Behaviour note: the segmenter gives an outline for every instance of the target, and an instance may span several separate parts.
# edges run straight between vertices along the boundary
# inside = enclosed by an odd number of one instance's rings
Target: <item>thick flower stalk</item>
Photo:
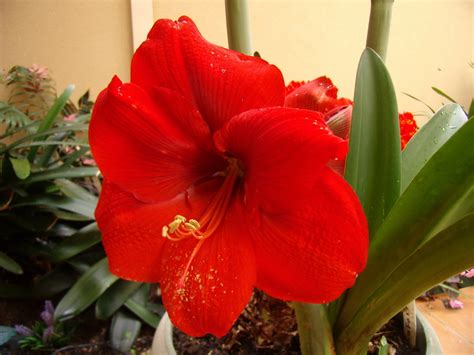
[[[210,333],[220,337],[226,333],[247,303],[255,286],[272,296],[289,301],[324,303],[333,300],[354,283],[357,276],[365,267],[368,246],[367,223],[361,206],[350,186],[327,166],[330,160],[345,158],[347,142],[329,131],[322,114],[307,110],[284,107],[285,87],[280,70],[262,60],[219,47],[204,40],[190,18],[182,17],[178,21],[158,20],[133,58],[131,68],[131,83],[122,83],[116,76],[98,98],[92,116],[89,135],[93,154],[104,177],[104,183],[96,213],[111,271],[124,279],[160,283],[164,304],[174,325],[192,336],[200,336]]]

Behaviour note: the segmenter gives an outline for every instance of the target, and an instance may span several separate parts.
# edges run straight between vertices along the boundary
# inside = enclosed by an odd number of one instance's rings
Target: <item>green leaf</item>
[[[18,274],[22,274],[23,270],[19,264],[14,260],[4,253],[0,251],[0,268],[2,268],[13,273]]]
[[[378,353],[378,355],[388,355],[389,345],[385,336],[382,336],[381,340],[380,341],[380,347]]]
[[[371,296],[364,301],[352,320],[343,327],[338,338],[342,347],[346,349],[352,349],[353,353],[359,353],[358,351],[382,325],[412,300],[425,291],[454,274],[461,272],[474,264],[474,257],[472,252],[474,248],[474,213],[471,213],[458,222],[438,234],[422,245],[401,263],[377,289]]]
[[[30,174],[31,170],[29,161],[26,159],[9,157],[9,159],[11,163],[16,176],[20,179],[23,180],[27,178]]]
[[[156,328],[160,320],[160,317],[150,311],[145,305],[149,295],[150,285],[148,284],[143,284],[134,294],[134,295],[125,302],[125,306],[151,327]]]
[[[403,192],[426,163],[439,148],[467,121],[467,117],[461,107],[457,104],[448,104],[439,110],[415,135],[408,143],[402,153],[401,191]]]
[[[74,85],[69,85],[61,95],[62,96],[58,97],[50,109],[38,128],[37,134],[45,131],[52,127],[57,117],[61,112],[64,107],[68,101],[74,89]],[[33,162],[37,152],[38,147],[33,147],[30,151],[28,155],[28,161]]]
[[[55,317],[58,319],[64,319],[73,317],[79,314],[95,301],[105,290],[118,280],[116,276],[110,273],[106,257],[91,267],[87,272],[82,275],[79,279],[60,301],[57,306],[55,313]]]
[[[474,117],[474,99],[472,99],[470,104],[469,109],[467,114],[468,118],[470,118]]]
[[[430,106],[422,100],[408,93],[406,93],[404,92],[403,94],[421,103],[427,107],[432,113],[435,113],[435,110]]]
[[[415,252],[420,246],[442,230],[462,218],[466,213],[474,212],[473,194],[474,186],[474,150],[472,146],[472,137],[474,137],[474,120],[468,120],[431,158],[416,176],[400,198],[379,230],[378,235],[370,245],[369,260],[365,270],[358,278],[356,284],[350,291],[337,324],[347,324],[367,298],[392,274],[395,269]]]
[[[65,178],[80,178],[85,177],[96,176],[100,173],[97,167],[89,167],[69,168],[65,168],[61,167],[61,168],[47,170],[45,171],[31,174],[30,177],[22,181],[23,184],[29,184],[35,182]]]
[[[457,103],[456,100],[455,100],[447,94],[440,89],[435,87],[432,87],[433,91],[434,91],[441,96],[447,99],[453,103]]]
[[[100,296],[96,303],[95,314],[98,319],[105,319],[109,318],[113,314],[125,303],[130,296],[138,290],[142,284],[138,282],[132,282],[123,280],[119,280],[107,290]]]
[[[55,208],[59,208],[79,214],[88,217],[92,220],[94,219],[94,215],[95,205],[78,199],[73,199],[68,197],[56,196],[33,196],[21,199],[18,199],[16,203],[11,205],[12,209],[13,208],[28,206],[46,206]]]
[[[11,299],[48,299],[69,288],[74,282],[74,275],[67,267],[56,267],[55,269],[39,279],[35,283],[28,285],[21,285],[9,283],[0,283],[0,297]]]
[[[130,315],[122,311],[118,311],[113,317],[110,331],[111,347],[123,353],[127,353],[128,354],[134,343],[136,339],[139,334],[141,327],[141,321],[137,320],[136,317]]]
[[[397,104],[393,85],[388,72],[381,58],[372,49],[367,48],[363,53],[359,63],[356,81],[354,104],[349,145],[349,152],[346,162],[345,178],[351,184],[359,198],[366,214],[372,236],[389,212],[399,195],[400,187],[400,137]]]
[[[101,238],[101,234],[98,228],[96,223],[92,223],[83,228],[73,235],[69,237],[59,244],[55,246],[50,255],[50,260],[54,262],[60,262],[68,259],[84,251],[100,242]]]
[[[1,346],[6,343],[11,339],[17,334],[15,328],[4,326],[0,326],[0,346]]]
[[[59,186],[61,192],[62,192],[67,196],[74,199],[79,199],[83,201],[87,202],[94,206],[94,210],[98,202],[98,198],[79,185],[69,180],[65,179],[55,179],[55,184]]]

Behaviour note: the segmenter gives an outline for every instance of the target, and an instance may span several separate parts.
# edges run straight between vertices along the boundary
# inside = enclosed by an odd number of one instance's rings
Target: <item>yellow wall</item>
[[[107,83],[113,74],[117,74],[124,80],[128,79],[132,45],[129,0],[0,0],[0,67],[7,70],[13,64],[28,65],[38,63],[51,68],[59,90],[71,82],[77,84],[76,96],[90,88],[94,97]],[[352,96],[358,58],[364,48],[370,0],[249,0],[254,47],[264,58],[280,67],[287,81],[311,79],[321,75],[329,75],[339,88],[341,94],[348,97]],[[467,106],[474,95],[474,71],[467,64],[474,59],[474,0],[395,0],[388,64],[397,89],[400,111],[407,110],[418,112],[425,110],[424,106],[401,94],[406,91],[437,107],[444,101],[430,89],[436,85]],[[153,0],[154,19],[165,17],[175,19],[183,14],[191,16],[208,40],[227,46],[223,0]]]
[[[70,83],[77,84],[74,96],[76,99],[89,88],[93,98],[107,85],[113,75],[117,74],[124,80],[129,80],[129,65],[132,52],[130,14],[130,0],[0,0],[0,67],[5,70],[16,64],[27,66],[36,63],[50,68],[58,90],[62,90]]]

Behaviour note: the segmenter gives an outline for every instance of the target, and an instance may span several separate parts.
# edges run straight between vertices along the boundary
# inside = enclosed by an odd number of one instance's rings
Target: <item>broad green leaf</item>
[[[71,146],[90,147],[88,143],[81,142],[77,141],[59,141],[49,140],[45,140],[43,141],[38,141],[27,143],[17,145],[14,149],[26,148],[27,147],[49,146],[56,146],[58,145]]]
[[[6,343],[11,339],[17,334],[15,328],[5,326],[1,326],[0,324],[0,346],[1,346]]]
[[[22,181],[22,183],[27,184],[40,181],[51,180],[63,178],[77,178],[95,176],[99,175],[99,171],[97,167],[88,167],[68,168],[64,168],[60,167],[62,168],[53,169],[31,174],[28,178]]]
[[[134,343],[140,331],[142,323],[137,318],[122,311],[118,311],[113,317],[111,326],[110,331],[110,337],[112,348],[113,348],[123,353],[127,353],[128,354]]]
[[[125,302],[125,306],[145,322],[152,327],[155,328],[157,327],[160,319],[160,317],[150,311],[145,305],[149,295],[150,285],[148,284],[144,284],[133,294],[134,295]]]
[[[470,104],[469,109],[467,114],[468,118],[470,118],[474,117],[474,99],[472,99]]]
[[[400,137],[397,104],[393,85],[388,72],[381,58],[372,49],[367,48],[363,53],[359,63],[356,81],[354,104],[349,145],[349,152],[346,162],[345,178],[352,185],[364,208],[369,224],[369,228],[372,236],[389,212],[399,195],[400,187]]]
[[[461,107],[457,104],[448,104],[438,111],[415,135],[408,143],[402,153],[401,193],[403,192],[416,175],[437,150],[467,121],[467,117]]]
[[[0,251],[0,268],[2,268],[13,273],[18,274],[22,274],[23,270],[19,264],[13,259],[4,253]]]
[[[385,336],[382,336],[381,340],[380,341],[380,347],[378,353],[378,355],[388,355],[389,345]]]
[[[95,314],[98,319],[106,319],[113,315],[142,284],[138,282],[132,282],[123,280],[119,280],[102,294],[99,298],[96,303]]]
[[[414,253],[420,246],[442,230],[462,218],[466,213],[473,212],[472,208],[474,204],[468,197],[473,196],[474,180],[474,152],[472,141],[474,134],[474,120],[468,120],[429,160],[416,176],[400,198],[379,230],[378,235],[370,245],[368,264],[363,273],[358,277],[356,285],[350,290],[338,322],[344,324],[350,321],[360,306],[393,272],[396,268]]]
[[[74,85],[69,85],[61,95],[56,100],[50,109],[38,128],[37,134],[38,133],[44,132],[52,127],[57,117],[61,112],[64,107],[68,101],[74,89]],[[33,147],[30,151],[28,155],[28,161],[33,162],[37,152],[38,147]]]
[[[22,199],[19,199],[16,203],[11,205],[12,208],[27,206],[42,206],[42,205],[55,208],[59,208],[79,214],[88,217],[93,221],[94,217],[95,205],[85,201],[77,199],[73,199],[68,197],[56,196],[33,196]]]
[[[69,288],[74,282],[74,275],[69,268],[63,267],[56,267],[55,269],[39,279],[35,283],[28,285],[21,285],[9,283],[0,283],[0,298],[17,299],[48,299]]]
[[[30,174],[31,170],[29,161],[26,159],[17,158],[9,157],[9,159],[11,163],[16,176],[20,179],[23,180],[27,178]]]
[[[89,203],[95,207],[97,204],[98,198],[79,185],[69,180],[65,179],[55,179],[55,184],[59,186],[60,190],[67,196],[74,199],[79,199],[85,201]]]
[[[371,296],[363,301],[360,308],[351,321],[345,324],[339,332],[339,342],[344,349],[351,349],[355,354],[361,348],[380,327],[407,304],[422,293],[451,276],[460,272],[474,265],[474,256],[472,252],[474,248],[474,212],[462,219],[422,245],[402,262],[377,289]]]
[[[50,260],[54,262],[58,262],[66,260],[86,250],[96,244],[100,242],[101,238],[101,234],[98,228],[96,223],[92,223],[83,228],[73,235],[69,237],[59,244],[55,246],[50,254]]]
[[[58,319],[65,319],[73,317],[79,314],[89,306],[109,287],[119,279],[116,276],[110,273],[108,266],[107,259],[105,258],[98,262],[82,275],[79,279],[60,301],[57,306],[55,313],[55,317]]]
[[[73,153],[69,154],[65,160],[64,159],[63,165],[64,167],[69,166],[75,161],[79,158],[91,150],[87,147],[81,147],[81,148]]]

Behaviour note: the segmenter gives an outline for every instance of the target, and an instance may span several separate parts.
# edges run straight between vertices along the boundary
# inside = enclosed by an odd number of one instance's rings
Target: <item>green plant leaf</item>
[[[382,336],[381,340],[380,341],[380,347],[378,353],[378,355],[388,355],[389,345],[385,336]]]
[[[353,187],[363,206],[369,223],[369,227],[372,236],[389,212],[399,195],[400,187],[400,136],[397,104],[393,85],[388,72],[381,58],[372,49],[367,48],[363,53],[359,63],[356,81],[354,103],[349,144],[349,151],[346,163],[345,178]]]
[[[128,354],[134,343],[136,339],[139,334],[141,327],[141,321],[137,320],[137,318],[122,311],[118,311],[113,317],[110,332],[111,347],[123,353],[127,353]]]
[[[45,131],[52,127],[57,117],[61,112],[64,107],[68,101],[74,89],[74,85],[69,85],[59,97],[55,101],[45,117],[38,128],[37,134]],[[37,152],[38,147],[33,147],[30,151],[28,155],[28,161],[33,162]]]
[[[31,170],[29,161],[26,159],[9,157],[9,160],[11,163],[16,176],[20,179],[23,180],[27,178],[30,174]]]
[[[151,327],[156,328],[158,325],[160,317],[150,311],[145,305],[149,295],[150,288],[150,284],[142,284],[142,286],[125,302],[125,306]]]
[[[2,268],[13,273],[18,274],[22,274],[23,270],[21,266],[13,259],[4,253],[0,251],[0,268]]]
[[[441,96],[447,99],[453,103],[457,103],[457,101],[455,100],[443,91],[440,89],[436,87],[432,87],[433,91],[434,91]]]
[[[119,280],[102,294],[99,298],[96,303],[95,314],[98,319],[106,319],[113,315],[127,300],[130,296],[138,290],[142,284],[138,282],[132,282],[123,280]]]
[[[470,104],[469,109],[467,114],[468,118],[470,118],[474,117],[474,99],[472,99]]]
[[[457,104],[448,104],[439,110],[415,135],[408,143],[402,153],[401,192],[405,191],[406,188],[421,169],[437,150],[466,122],[467,118],[461,107]]]
[[[79,199],[89,203],[95,207],[97,206],[98,198],[79,185],[69,180],[65,179],[58,179],[54,181],[56,185],[59,186],[61,192],[62,192],[67,196],[74,199]]]
[[[41,181],[58,179],[63,178],[80,178],[85,177],[96,176],[100,173],[97,167],[89,167],[67,168],[62,168],[53,169],[31,174],[28,178],[22,181],[23,184],[28,184]]]
[[[17,334],[15,328],[4,326],[0,326],[0,346],[1,346],[6,343],[11,339]]]
[[[363,301],[359,310],[354,317],[339,333],[339,345],[343,350],[350,349],[356,354],[363,347],[374,333],[387,321],[398,312],[407,304],[423,292],[453,275],[463,271],[474,264],[474,257],[472,252],[474,248],[474,213],[471,213],[456,223],[444,230],[421,246],[402,262],[377,289],[371,296]]]
[[[459,220],[467,213],[473,212],[474,202],[468,196],[473,196],[474,184],[474,150],[472,146],[472,137],[474,137],[474,120],[468,120],[429,160],[416,176],[400,198],[379,230],[378,235],[370,245],[369,254],[369,260],[365,270],[358,278],[355,286],[351,288],[337,323],[339,327],[349,322],[362,304],[368,299],[405,259],[409,258],[421,245],[447,227]]]
[[[65,319],[73,317],[79,314],[95,301],[105,290],[118,280],[118,277],[110,273],[106,257],[91,267],[88,271],[84,273],[74,285],[59,302],[55,311],[55,315],[56,319]]]
[[[32,284],[28,285],[23,285],[8,283],[0,283],[0,297],[11,299],[45,299],[50,298],[67,289],[74,283],[75,277],[69,268],[60,266],[59,266]]]
[[[95,205],[82,200],[59,196],[33,196],[25,198],[19,199],[15,203],[10,206],[13,208],[28,206],[46,206],[55,208],[59,208],[79,214],[88,217],[92,220],[94,219],[94,215]]]
[[[101,234],[98,228],[96,223],[92,223],[81,229],[73,235],[69,237],[59,244],[55,246],[50,254],[50,260],[54,262],[60,262],[68,259],[84,251],[100,242],[101,238]]]

